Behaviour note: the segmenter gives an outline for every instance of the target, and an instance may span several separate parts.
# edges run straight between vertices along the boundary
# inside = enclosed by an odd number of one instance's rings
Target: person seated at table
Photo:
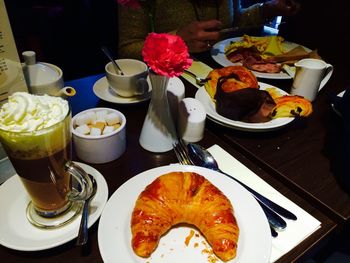
[[[146,0],[138,0],[141,4],[141,8],[129,8],[127,2],[136,2],[133,0],[118,0],[119,4],[118,9],[119,45],[119,57],[134,58],[141,59],[141,52],[145,38],[149,32],[153,31],[159,33],[170,33],[179,35],[186,43],[191,53],[203,52],[209,50],[211,46],[220,39],[220,28],[239,27],[245,27],[254,25],[262,27],[264,23],[277,16],[288,16],[296,14],[301,6],[293,0],[270,0],[263,3],[258,3],[245,8],[241,8],[241,0],[173,0],[169,1],[161,0],[150,1]],[[153,10],[153,19],[149,19],[150,9],[146,7],[148,2]]]

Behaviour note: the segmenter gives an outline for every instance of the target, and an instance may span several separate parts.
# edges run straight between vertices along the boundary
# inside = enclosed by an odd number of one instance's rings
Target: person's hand
[[[184,40],[188,47],[190,52],[202,52],[207,50],[211,48],[212,44],[214,44],[219,39],[220,35],[219,30],[221,26],[221,22],[217,20],[209,20],[207,21],[197,21],[193,22],[188,25],[178,29],[176,34],[180,36]]]
[[[292,16],[296,14],[299,10],[300,8],[300,3],[294,0],[271,0],[267,2],[265,2],[264,6],[266,14],[270,14],[271,17],[278,16]]]

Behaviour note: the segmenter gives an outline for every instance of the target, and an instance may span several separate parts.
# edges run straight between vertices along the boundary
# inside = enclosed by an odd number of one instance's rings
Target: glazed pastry
[[[282,97],[275,98],[276,106],[273,110],[271,115],[273,118],[286,117],[295,117],[300,116],[305,117],[309,116],[312,112],[312,105],[310,101],[300,96],[280,96]]]
[[[258,88],[258,82],[255,76],[251,71],[246,68],[242,66],[227,66],[229,67],[224,67],[220,69],[215,69],[209,72],[207,78],[211,79],[205,84],[205,88],[208,93],[215,103],[215,95],[217,91],[217,86],[219,79],[224,78],[227,80],[222,86],[223,91],[227,92],[231,92],[237,90],[245,88]]]
[[[137,255],[143,257],[149,257],[156,248],[162,235],[166,233],[171,227],[180,223],[187,223],[193,225],[199,229],[213,249],[213,251],[221,260],[226,261],[233,259],[236,255],[237,244],[239,233],[239,228],[233,213],[233,208],[229,200],[221,191],[202,176],[196,173],[190,172],[172,172],[164,175],[157,178],[150,184],[145,189],[139,196],[136,202],[132,215],[131,223],[132,239],[132,248]]]

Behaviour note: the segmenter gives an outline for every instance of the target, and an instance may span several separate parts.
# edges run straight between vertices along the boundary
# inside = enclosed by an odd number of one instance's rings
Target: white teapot
[[[36,55],[34,51],[24,51],[22,54],[25,63],[22,64],[23,71],[30,93],[35,94],[48,94],[48,95],[65,97],[69,96],[73,96],[77,93],[73,87],[64,87],[63,73],[61,69],[53,64],[41,62],[36,62]]]

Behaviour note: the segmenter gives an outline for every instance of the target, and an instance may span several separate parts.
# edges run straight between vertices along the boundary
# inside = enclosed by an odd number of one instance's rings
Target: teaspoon
[[[124,75],[123,71],[121,69],[114,59],[113,58],[109,50],[104,46],[102,46],[101,49],[104,53],[110,60],[112,63],[112,64],[114,67],[116,74]]]
[[[91,200],[95,195],[97,191],[97,183],[95,179],[92,175],[89,174],[90,180],[91,178],[93,188],[91,193],[84,202],[83,210],[80,225],[78,236],[76,244],[79,245],[83,245],[87,243],[88,237],[88,215],[90,202]]]
[[[264,205],[263,209],[266,215],[273,215],[277,213],[286,218],[293,220],[297,220],[297,218],[294,214],[263,196],[252,189],[235,178],[231,176],[220,170],[216,161],[209,151],[197,144],[189,143],[187,146],[190,157],[194,164],[200,166],[208,168],[219,172],[225,175],[234,180],[240,184],[248,190],[258,200],[259,204]],[[284,223],[278,219],[279,225],[283,228]]]

